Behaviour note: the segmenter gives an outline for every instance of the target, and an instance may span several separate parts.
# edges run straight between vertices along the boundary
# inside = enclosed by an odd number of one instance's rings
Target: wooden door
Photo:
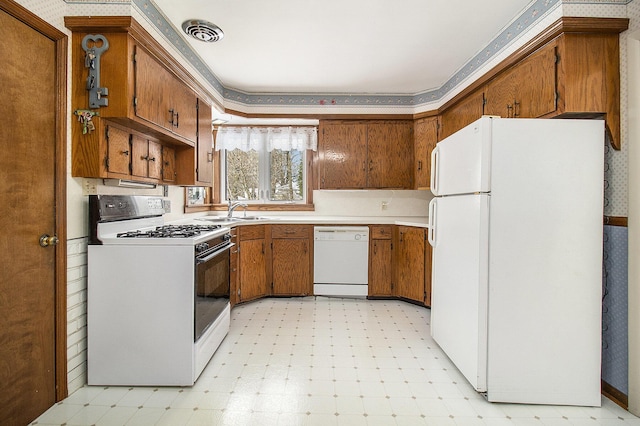
[[[177,134],[195,143],[197,139],[198,117],[197,103],[198,99],[195,93],[187,86],[179,80],[172,74],[168,73],[170,81],[168,85],[171,98],[171,108],[174,112],[174,116],[172,120],[172,131]],[[210,119],[209,121],[209,129],[210,127]]]
[[[157,142],[149,140],[148,143],[148,157],[147,161],[148,165],[148,177],[159,180],[162,178],[162,162],[163,158],[162,151],[162,145]]]
[[[514,105],[514,117],[525,118],[536,118],[556,111],[556,49],[555,45],[548,45],[528,57],[516,66],[514,72],[518,77],[516,101]]]
[[[129,176],[131,171],[130,167],[132,155],[131,156],[130,133],[113,126],[108,125],[106,134],[107,142],[107,154],[108,164],[107,169],[108,173],[114,173]]]
[[[483,115],[484,94],[483,90],[477,90],[463,99],[463,100],[444,111],[441,116],[441,126],[439,130],[438,140],[441,140],[452,134],[478,119]]]
[[[370,264],[369,275],[368,296],[392,296],[392,239],[372,239],[370,242]]]
[[[368,166],[367,187],[372,188],[392,188],[409,189],[413,188],[412,177],[413,153],[413,132],[412,123],[408,121],[388,122],[370,123],[367,128]]]
[[[484,107],[484,114],[499,116],[505,118],[513,118],[515,114],[514,110],[516,101],[516,88],[518,81],[517,73],[512,69],[508,69],[494,78],[486,85],[485,96],[486,101]]]
[[[149,168],[148,159],[149,153],[148,140],[140,135],[132,135],[131,140],[131,173],[133,176],[144,177],[148,177],[148,166]]]
[[[197,181],[206,184],[212,185],[213,181],[213,145],[212,122],[212,109],[207,103],[200,99],[198,101],[198,126],[197,149]]]
[[[424,303],[425,297],[425,230],[421,228],[397,226],[397,247],[395,251],[396,259],[396,296]]]
[[[414,189],[430,189],[431,153],[437,142],[438,117],[428,117],[416,121],[414,124]]]
[[[4,92],[0,100],[0,115],[6,119],[0,127],[0,206],[0,251],[4,257],[0,271],[0,402],[0,425],[26,425],[66,395],[66,193],[66,52],[67,40],[64,35],[15,3],[2,0],[0,4],[0,55],[4,64],[0,68],[0,83]],[[50,239],[47,247],[40,246],[41,235],[57,236],[59,244]]]
[[[139,46],[135,46],[135,68],[135,112],[136,116],[144,120],[162,127],[169,130],[173,131],[172,121],[173,115],[168,111],[171,109],[168,95],[171,81],[170,74],[161,64],[154,59],[149,52]]]
[[[265,258],[265,239],[256,239],[254,240],[240,241],[239,258],[240,291],[239,300],[244,301],[267,295],[266,263]]]
[[[320,189],[334,189],[365,188],[367,183],[367,124],[359,122],[328,121],[330,122],[321,122],[320,127],[319,155],[320,165]]]
[[[272,251],[273,295],[305,295],[310,294],[310,272],[311,266],[310,247],[310,243],[309,239],[291,238],[278,238],[272,240],[273,247]]]
[[[175,149],[165,146],[162,149],[162,180],[166,182],[175,182],[176,178],[176,154]]]

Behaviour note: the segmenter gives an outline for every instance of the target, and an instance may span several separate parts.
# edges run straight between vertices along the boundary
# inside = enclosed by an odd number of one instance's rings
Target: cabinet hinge
[[[105,157],[105,166],[108,170],[109,168],[109,157]]]
[[[137,106],[138,101],[137,97],[134,96],[133,99],[133,105],[135,109]]]

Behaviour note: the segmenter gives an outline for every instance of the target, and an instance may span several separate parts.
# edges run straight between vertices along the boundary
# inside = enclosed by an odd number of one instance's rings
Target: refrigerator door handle
[[[437,210],[436,206],[437,202],[437,198],[433,198],[429,204],[429,215],[428,224],[427,239],[429,243],[432,247],[435,247],[436,241],[435,242],[436,236],[436,231],[435,227]]]
[[[439,181],[438,177],[439,173],[439,169],[438,165],[439,159],[439,147],[437,146],[431,151],[431,171],[430,182],[431,190],[434,195],[439,195],[438,192]]]

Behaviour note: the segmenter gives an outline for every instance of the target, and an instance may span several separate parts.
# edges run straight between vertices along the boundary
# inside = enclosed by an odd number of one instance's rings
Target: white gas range
[[[88,333],[88,385],[193,385],[228,332],[230,319],[229,292],[229,252],[232,245],[228,228],[217,225],[165,224],[163,216],[170,209],[168,200],[156,197],[98,195],[89,198],[90,238],[88,250],[88,288],[87,303]]]

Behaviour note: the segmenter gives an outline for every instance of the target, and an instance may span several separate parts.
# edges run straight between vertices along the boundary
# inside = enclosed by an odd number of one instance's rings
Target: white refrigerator
[[[431,190],[435,196],[429,206],[429,241],[433,248],[431,326],[432,337],[476,390],[493,402],[600,406],[601,324],[603,202],[604,122],[599,120],[529,119],[503,119],[485,116],[438,143],[432,154]]]

